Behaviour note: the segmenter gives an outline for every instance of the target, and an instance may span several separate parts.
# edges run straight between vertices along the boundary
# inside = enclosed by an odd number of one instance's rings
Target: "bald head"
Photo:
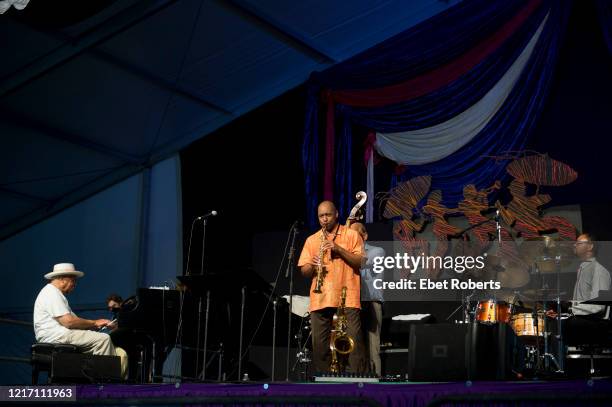
[[[330,201],[323,201],[319,204],[318,209],[318,210],[320,213],[322,209],[326,211],[330,211],[335,212],[337,211],[336,207],[334,203]]]
[[[338,218],[338,212],[333,202],[329,201],[324,201],[319,204],[318,209],[318,218],[320,226],[328,231],[330,231],[336,226]]]

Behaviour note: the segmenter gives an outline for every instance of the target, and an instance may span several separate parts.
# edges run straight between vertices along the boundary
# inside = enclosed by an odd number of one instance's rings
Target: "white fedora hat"
[[[53,266],[53,271],[44,275],[46,279],[50,280],[57,277],[64,276],[73,276],[79,278],[84,276],[83,272],[75,270],[74,264],[70,263],[60,263]]]

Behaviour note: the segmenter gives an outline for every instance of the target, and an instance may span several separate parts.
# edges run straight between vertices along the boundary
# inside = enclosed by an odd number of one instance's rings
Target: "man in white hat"
[[[111,320],[105,319],[90,320],[78,317],[71,309],[65,295],[73,291],[76,285],[76,279],[85,276],[83,272],[76,270],[73,264],[69,263],[55,264],[52,272],[48,273],[44,276],[49,282],[40,291],[35,301],[33,317],[35,335],[37,342],[65,344],[72,344],[81,348],[83,352],[98,355],[120,356],[122,376],[126,379],[127,373],[127,354],[123,349],[114,346],[109,335],[96,331],[111,324]]]

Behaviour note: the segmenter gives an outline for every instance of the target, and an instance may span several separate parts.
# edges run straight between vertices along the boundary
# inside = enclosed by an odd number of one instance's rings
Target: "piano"
[[[183,285],[183,290],[172,290],[139,288],[137,295],[126,300],[117,314],[118,328],[120,340],[131,336],[132,352],[127,349],[131,364],[142,365],[146,367],[140,377],[142,382],[162,381],[163,364],[172,348],[181,349],[182,367],[180,374],[183,381],[206,379],[219,379],[224,372],[227,380],[238,380],[236,367],[239,361],[241,296],[242,287],[246,287],[246,301],[242,344],[244,353],[252,337],[272,292],[272,286],[251,269],[239,269],[215,274],[183,276],[177,278]],[[258,334],[254,339],[254,344],[271,341],[272,306],[269,306]],[[286,312],[278,315],[277,346],[286,346]],[[205,312],[207,292],[211,291],[210,298],[206,359],[203,355],[206,316]],[[144,358],[132,360],[133,348],[144,349]],[[205,358],[207,367],[202,366]],[[247,363],[245,357],[243,365]]]
[[[181,310],[181,292],[174,290],[139,288],[136,295],[124,301],[117,315],[118,329],[110,334],[114,343],[119,346],[126,347],[130,358],[130,365],[138,364],[143,368],[137,373],[141,381],[148,382],[159,381],[161,377],[162,367],[168,353],[176,344]],[[134,353],[138,353],[138,357],[134,357]],[[130,371],[134,372],[133,366]]]

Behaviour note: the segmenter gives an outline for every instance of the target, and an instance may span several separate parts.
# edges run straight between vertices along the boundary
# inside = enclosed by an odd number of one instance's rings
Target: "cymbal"
[[[487,254],[489,253],[485,254],[485,265],[488,266],[500,266],[502,262],[502,258],[499,255],[495,254]]]
[[[491,280],[495,280],[497,273],[502,272],[505,270],[501,263],[501,258],[495,255],[488,255],[484,257],[484,267],[480,269],[478,268],[474,268],[466,271],[466,275],[471,278],[476,279],[480,281]]]
[[[543,288],[539,289],[532,289],[522,290],[521,293],[523,295],[527,298],[531,298],[533,300],[551,299],[557,297],[557,295],[562,296],[566,295],[567,293],[563,291],[559,292],[555,289],[546,289]]]
[[[533,298],[523,293],[525,292],[521,291],[514,291],[515,296],[520,300],[533,301]]]
[[[529,282],[530,278],[529,272],[526,268],[515,262],[510,262],[505,266],[505,271],[497,273],[497,279],[501,284],[501,288],[516,288],[525,286]]]
[[[493,299],[500,303],[505,303],[511,305],[513,313],[523,313],[532,311],[532,307],[524,305],[522,300],[528,300],[526,296],[521,295],[520,292],[510,289],[503,289],[499,290],[490,290],[486,291],[484,295],[479,299],[484,300],[489,300]]]
[[[547,236],[542,236],[537,238],[525,239],[519,248],[519,255],[527,264],[536,265],[539,273],[553,273],[557,271],[557,266],[563,268],[569,265],[575,257],[573,250],[573,242],[562,240],[557,240]]]
[[[515,303],[518,299],[517,295],[515,294],[514,290],[510,289],[502,289],[500,290],[493,290],[487,291],[487,298],[493,298],[499,301],[511,304]]]

